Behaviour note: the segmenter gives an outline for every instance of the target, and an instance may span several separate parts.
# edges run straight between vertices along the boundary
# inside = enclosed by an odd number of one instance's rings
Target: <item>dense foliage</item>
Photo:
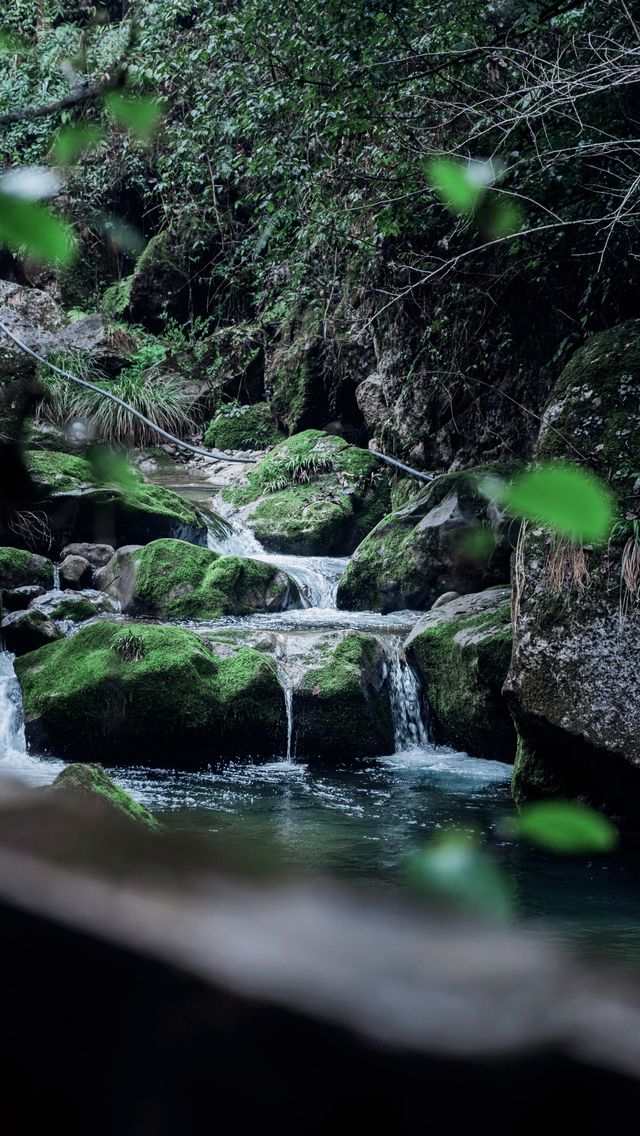
[[[22,37],[0,82],[0,111],[58,99],[79,86],[125,74],[130,92],[163,100],[163,123],[149,145],[130,132],[104,100],[89,99],[65,110],[0,126],[3,164],[45,161],[64,123],[103,124],[107,133],[70,168],[69,204],[82,238],[82,262],[62,280],[71,302],[95,294],[134,267],[137,237],[166,233],[162,286],[143,295],[150,326],[196,327],[198,340],[224,327],[243,325],[266,347],[264,381],[256,399],[274,396],[279,419],[289,430],[325,424],[334,415],[362,430],[352,387],[378,365],[388,340],[401,341],[402,415],[390,414],[372,427],[388,448],[422,450],[426,464],[450,460],[457,445],[432,440],[439,433],[476,432],[488,453],[502,445],[501,407],[517,424],[517,403],[538,409],[553,375],[584,334],[635,312],[639,278],[633,251],[639,167],[636,144],[638,38],[629,7],[596,0],[577,5],[556,0],[447,0],[432,6],[420,0],[376,0],[347,4],[326,0],[300,5],[290,0],[139,0],[133,5],[107,4],[99,20],[93,7],[75,0],[9,0],[4,28]],[[432,183],[433,157],[445,155],[461,161],[486,188],[482,210],[451,215]],[[513,223],[504,230],[495,220],[508,203]],[[299,389],[305,382],[316,386],[312,397]]]

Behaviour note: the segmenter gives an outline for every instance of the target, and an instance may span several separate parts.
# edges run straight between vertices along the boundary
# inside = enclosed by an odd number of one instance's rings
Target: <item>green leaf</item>
[[[515,234],[523,227],[523,212],[516,202],[503,199],[494,201],[485,226],[488,236],[495,240]]]
[[[576,542],[603,542],[609,537],[614,518],[613,499],[608,487],[591,471],[577,465],[550,463],[525,472],[504,488],[502,502],[511,512],[524,518],[539,522],[561,536]]]
[[[471,179],[468,165],[445,159],[436,159],[429,164],[428,175],[431,186],[441,199],[455,213],[470,213],[474,211],[483,193],[482,189]]]
[[[476,838],[454,829],[448,829],[436,837],[421,851],[411,858],[406,867],[407,881],[414,891],[425,893],[432,899],[448,907],[457,908],[505,920],[510,917],[512,905],[506,882],[500,867],[486,851],[479,846]]]
[[[519,816],[510,821],[507,830],[510,835],[518,836],[555,852],[566,854],[603,853],[613,851],[618,843],[619,835],[616,826],[605,816],[584,805],[558,800],[534,803],[523,808]]]
[[[60,130],[56,138],[53,149],[53,157],[55,162],[60,165],[66,165],[73,164],[83,153],[97,145],[104,136],[103,131],[98,126],[86,124],[84,125],[65,127]]]
[[[108,108],[120,122],[142,138],[149,138],[159,122],[161,111],[159,102],[154,98],[128,96],[119,91],[115,91],[105,95],[105,102]]]
[[[51,214],[48,210],[38,202],[0,192],[0,243],[18,253],[25,252],[41,261],[58,264],[67,264],[72,260],[75,253],[75,242],[72,229],[67,223]]]

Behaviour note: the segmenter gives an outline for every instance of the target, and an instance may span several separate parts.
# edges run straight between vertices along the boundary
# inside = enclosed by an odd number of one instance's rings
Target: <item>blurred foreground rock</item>
[[[310,882],[231,876],[225,869],[224,848],[157,834],[65,794],[11,788],[3,783],[0,809],[0,931],[4,950],[1,1047],[4,1116],[20,1118],[8,1131],[168,1136],[198,1134],[210,1126],[202,1117],[233,1115],[234,1131],[245,1133],[272,1124],[281,1132],[328,1133],[337,1125],[359,1131],[400,1131],[417,1122],[446,1133],[576,1131],[589,1135],[620,1126],[640,1100],[640,990],[629,982],[579,965],[543,940],[509,929],[442,917],[381,894],[365,896]]]

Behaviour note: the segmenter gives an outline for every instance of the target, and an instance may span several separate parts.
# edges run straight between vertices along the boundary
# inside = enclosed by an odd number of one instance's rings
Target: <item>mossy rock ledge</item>
[[[335,648],[326,650],[326,658],[318,665],[307,670],[293,694],[294,749],[297,756],[313,759],[328,759],[348,762],[356,758],[373,757],[393,752],[394,737],[384,649],[375,636],[355,631],[347,634]]]
[[[24,550],[6,546],[0,548],[0,591],[10,590],[33,585],[38,585],[48,590],[53,587],[54,575],[53,563],[47,558]]]
[[[277,612],[302,605],[297,585],[283,572],[273,565],[237,556],[222,556],[209,550],[177,540],[167,539],[152,542],[144,547],[122,547],[109,563],[97,573],[96,581],[99,587],[118,600],[124,613],[173,620],[216,619],[225,615],[246,615],[255,612]]]
[[[404,645],[408,657],[421,675],[428,698],[432,726],[436,740],[477,757],[513,762],[516,748],[516,730],[501,691],[510,663],[512,643],[511,622],[511,596],[509,588],[496,588],[460,597],[427,614],[416,626]]]
[[[38,488],[38,499],[33,508],[46,516],[53,552],[57,554],[67,544],[81,542],[110,544],[116,547],[134,542],[141,543],[164,537],[173,537],[204,546],[207,540],[207,528],[201,514],[176,494],[161,487],[146,483],[133,470],[125,485],[101,481],[93,465],[83,458],[63,453],[39,451],[28,453],[28,464]]]
[[[85,802],[119,814],[154,831],[161,831],[162,826],[153,814],[113,781],[107,774],[102,766],[94,764],[75,763],[66,766],[44,792],[51,793],[62,793],[80,803]]]
[[[271,407],[266,403],[257,403],[252,405],[241,405],[222,408],[210,422],[205,431],[203,440],[205,445],[215,447],[223,451],[244,450],[262,450],[281,441],[283,436],[278,430],[272,416]]]
[[[306,555],[349,555],[390,509],[389,477],[372,454],[348,443],[341,437],[310,429],[295,435],[275,446],[242,483],[222,490],[223,501],[238,508],[242,520],[269,551]]]
[[[508,521],[475,487],[485,474],[498,472],[496,467],[480,468],[443,475],[405,506],[385,517],[357,548],[338,586],[337,601],[340,609],[389,612],[405,609],[428,610],[439,596],[449,591],[465,594],[493,586],[508,584],[510,556],[517,536],[517,523]]]
[[[621,582],[622,553],[626,542],[633,539],[633,519],[639,517],[637,480],[640,467],[640,319],[593,336],[573,357],[561,375],[544,413],[536,457],[580,461],[579,451],[587,465],[609,481],[625,519],[616,526],[609,544],[575,550],[531,524],[526,528],[519,562],[513,658],[504,689],[520,735],[512,785],[518,802],[554,795],[582,800],[613,815],[634,831],[640,831],[640,608],[638,593],[629,592]]]
[[[105,622],[86,625],[74,635],[17,659],[16,672],[23,692],[26,737],[33,748],[78,761],[88,756],[106,766],[133,764],[190,769],[220,758],[274,756],[286,752],[286,719],[283,696],[274,664],[258,651],[243,647],[231,658],[219,661],[195,633],[176,627]]]

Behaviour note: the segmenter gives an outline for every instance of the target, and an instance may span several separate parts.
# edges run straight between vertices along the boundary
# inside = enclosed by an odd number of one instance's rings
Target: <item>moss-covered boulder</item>
[[[465,594],[508,582],[510,556],[517,534],[517,526],[506,522],[500,513],[476,488],[487,470],[481,468],[442,476],[407,505],[384,518],[356,550],[339,584],[337,597],[338,607],[347,610],[370,610],[386,612],[405,609],[428,610],[441,594],[450,591]]]
[[[385,655],[382,645],[374,636],[354,631],[346,635],[334,649],[329,648],[323,661],[307,670],[293,694],[294,743],[296,755],[312,758],[350,761],[355,758],[377,756],[393,752],[394,739]]]
[[[121,548],[108,565],[97,573],[97,583],[105,591],[119,600],[123,611],[133,614],[175,620],[216,619],[224,615],[246,615],[254,612],[281,611],[300,604],[299,590],[286,574],[273,565],[237,556],[223,556],[183,541],[167,539],[155,541],[141,548]]]
[[[640,829],[640,687],[638,680],[640,657],[640,596],[634,571],[640,563],[638,475],[640,468],[640,319],[594,336],[577,352],[563,372],[545,409],[536,456],[583,462],[608,481],[617,499],[619,520],[607,545],[579,547],[560,541],[533,524],[527,525],[517,559],[514,648],[505,690],[518,729],[519,739],[513,787],[518,800],[557,795],[585,800],[620,817]]]
[[[33,585],[48,588],[53,587],[54,573],[53,563],[47,558],[21,549],[9,547],[0,547],[0,591],[31,586]]]
[[[231,658],[219,660],[196,634],[179,628],[99,622],[82,627],[76,634],[16,660],[16,671],[23,693],[26,735],[34,748],[77,760],[90,756],[105,765],[141,764],[188,769],[221,757],[272,756],[283,753],[286,746],[286,722],[283,697],[274,664],[260,652],[244,647]]]
[[[499,588],[457,598],[427,614],[416,626],[405,644],[408,657],[421,675],[427,694],[435,740],[478,757],[512,762],[515,756],[516,733],[502,690],[511,657],[511,598],[509,589]]]
[[[224,451],[241,450],[262,450],[274,445],[283,439],[273,420],[270,406],[266,403],[259,403],[252,405],[235,405],[222,408],[210,422],[204,434],[204,444]]]
[[[162,826],[152,813],[116,784],[107,774],[101,765],[77,763],[68,765],[61,771],[50,786],[46,789],[47,793],[63,794],[82,803],[86,802],[116,812],[122,816],[155,831],[160,831]]]
[[[83,597],[75,599],[63,599],[55,606],[51,612],[51,618],[58,621],[83,622],[98,615],[99,611],[98,607],[89,600]]]
[[[161,487],[145,483],[133,469],[125,479],[111,480],[108,474],[103,476],[97,464],[70,454],[50,452],[31,452],[28,456],[28,465],[38,486],[38,498],[35,507],[46,518],[53,549],[58,552],[71,542],[105,543],[116,547],[136,541],[141,543],[163,537],[174,537],[201,545],[206,545],[207,529],[203,517],[196,509],[174,493]]]
[[[389,478],[371,453],[349,444],[342,438],[316,430],[307,430],[279,444],[259,463],[242,484],[223,490],[222,499],[240,509],[243,520],[267,549],[278,552],[306,555],[348,555],[388,511],[390,504]]]

